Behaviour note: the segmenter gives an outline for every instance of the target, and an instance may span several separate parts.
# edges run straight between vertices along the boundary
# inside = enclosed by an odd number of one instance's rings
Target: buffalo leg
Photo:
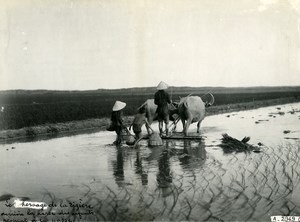
[[[188,134],[188,129],[191,123],[191,119],[188,119],[185,125],[184,131],[184,135],[187,136]]]
[[[176,130],[177,124],[176,126],[177,122],[175,121],[173,121],[174,126],[173,131],[177,131]]]
[[[197,133],[200,133],[200,126],[202,121],[199,121],[197,124]]]
[[[181,119],[183,128],[183,131],[182,131],[184,134],[185,126],[185,120],[183,119]]]

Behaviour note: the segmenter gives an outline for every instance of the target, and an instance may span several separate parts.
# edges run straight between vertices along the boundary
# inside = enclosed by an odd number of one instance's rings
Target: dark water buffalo
[[[213,97],[210,93],[211,97],[211,101],[207,102],[203,102],[201,98],[198,96],[189,96],[181,98],[179,103],[178,106],[178,113],[183,125],[183,131],[185,136],[189,135],[188,134],[188,131],[190,124],[197,122],[197,133],[200,133],[200,126],[202,121],[205,117],[205,107],[212,105],[214,101]]]
[[[157,106],[158,105],[154,104],[154,99],[148,99],[137,109],[143,108],[143,106],[146,110],[146,116],[148,121],[150,125],[155,121],[157,120],[157,114],[156,112]],[[174,103],[168,105],[170,114],[170,119],[171,121],[175,121],[178,117],[178,110],[175,106]],[[149,130],[147,126],[146,127],[149,134]]]

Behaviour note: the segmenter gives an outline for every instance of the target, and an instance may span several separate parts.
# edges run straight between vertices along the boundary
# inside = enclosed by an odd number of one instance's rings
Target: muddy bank
[[[31,137],[33,138],[38,136],[49,135],[56,135],[68,133],[81,133],[87,130],[105,130],[110,122],[109,118],[102,118],[100,119],[91,119],[80,121],[74,121],[62,123],[50,124],[41,125],[32,127],[28,127],[20,129],[12,130],[6,130],[0,131],[0,141],[12,139],[24,138]],[[246,103],[232,104],[222,105],[218,106],[214,106],[207,108],[206,113],[207,116],[225,113],[245,110],[256,109],[262,107],[287,104],[288,103],[299,102],[300,100],[299,98],[292,97],[288,98],[283,98],[270,100],[260,101],[255,101]],[[126,126],[130,124],[133,118],[132,116],[127,116],[124,118]]]
[[[207,116],[212,115],[220,114],[224,113],[240,111],[247,110],[255,109],[263,107],[278,105],[283,105],[285,104],[299,102],[300,98],[293,97],[290,97],[286,98],[282,98],[269,100],[257,101],[243,103],[231,104],[216,106],[214,106],[207,108],[206,113]]]

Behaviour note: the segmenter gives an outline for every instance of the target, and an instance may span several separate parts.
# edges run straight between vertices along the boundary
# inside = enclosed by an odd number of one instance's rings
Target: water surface
[[[81,215],[57,215],[63,207],[57,206],[47,210],[54,212],[56,216],[37,216],[36,218],[49,219],[92,220],[96,221],[105,220],[194,220],[198,221],[209,220],[269,220],[271,215],[300,215],[300,178],[299,173],[300,103],[275,106],[248,111],[244,111],[206,117],[201,126],[202,140],[164,140],[163,146],[150,148],[146,140],[142,140],[137,150],[125,145],[120,148],[111,145],[115,138],[114,132],[100,132],[29,142],[18,142],[0,145],[0,195],[9,194],[15,196],[7,201],[13,202],[14,198],[25,197],[31,201],[41,201],[47,203],[85,203],[91,206],[93,214]],[[261,148],[261,153],[226,153],[219,145],[224,132],[235,138],[241,139],[245,136],[251,136],[249,143]],[[0,212],[26,212],[26,209],[7,208],[3,197],[0,206]],[[192,134],[196,132],[196,123],[189,130]],[[85,208],[80,208],[81,213],[89,210]],[[183,130],[179,122],[177,130]],[[27,219],[33,219],[31,215],[26,215]],[[7,215],[1,218],[8,219]],[[157,130],[157,124],[153,127]]]

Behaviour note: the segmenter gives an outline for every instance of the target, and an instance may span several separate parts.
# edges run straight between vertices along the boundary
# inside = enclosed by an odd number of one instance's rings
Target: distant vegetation
[[[38,90],[30,91],[22,90],[0,91],[0,106],[5,107],[4,111],[0,113],[0,130],[15,129],[40,125],[50,123],[55,123],[96,118],[109,117],[115,100],[120,100],[128,103],[123,113],[126,115],[132,115],[136,112],[136,108],[140,106],[146,99],[153,98],[156,88],[132,88],[130,89],[107,90],[79,91],[56,91]],[[300,87],[263,87],[241,88],[224,88],[220,87],[214,88],[201,88],[179,87],[173,87],[168,90],[174,101],[179,100],[179,96],[183,97],[191,93],[201,96],[210,91],[215,97],[215,105],[233,104],[245,102],[261,101],[271,99],[293,97],[297,100],[300,100]]]

